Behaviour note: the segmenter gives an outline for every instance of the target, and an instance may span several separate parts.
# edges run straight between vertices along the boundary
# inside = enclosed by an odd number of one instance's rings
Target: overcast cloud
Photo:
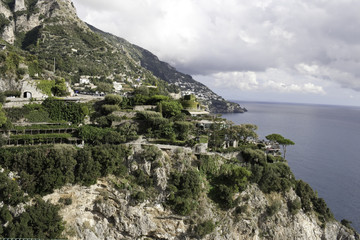
[[[187,0],[73,0],[80,17],[85,21],[105,31],[111,32],[151,51],[162,60],[168,62],[181,71],[193,75],[195,79],[199,80],[230,98],[251,99],[250,94],[268,93],[269,100],[277,101],[269,96],[276,94],[294,97],[295,101],[306,102],[306,98],[318,102],[327,103],[331,102],[356,105],[360,105],[360,13],[360,1],[355,0]]]

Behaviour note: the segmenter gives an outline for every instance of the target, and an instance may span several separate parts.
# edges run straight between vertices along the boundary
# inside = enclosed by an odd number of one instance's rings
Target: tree
[[[171,100],[173,101],[163,101],[158,104],[158,109],[161,109],[162,111],[162,113],[165,118],[169,118],[177,115],[180,114],[182,109],[182,105],[177,101]]]
[[[2,108],[2,104],[0,102],[0,127],[4,124],[6,123],[7,119],[5,113]]]
[[[285,157],[286,153],[286,147],[289,145],[295,145],[295,143],[289,139],[284,138],[282,135],[278,134],[271,134],[266,136],[266,139],[270,141],[275,142],[281,145],[283,149],[283,158],[286,159]]]
[[[55,81],[55,85],[52,89],[53,94],[56,96],[66,96],[68,95],[67,88],[65,81],[65,79],[61,78],[63,79],[58,79]]]
[[[97,89],[95,89],[99,92],[106,92],[104,93],[112,92],[113,90],[113,85],[109,83],[99,82],[97,85]]]
[[[105,96],[105,101],[107,104],[114,105],[120,105],[122,103],[123,99],[120,95],[110,94],[109,94]]]
[[[247,142],[249,138],[256,139],[259,137],[255,131],[259,128],[256,125],[252,124],[240,124],[242,125],[233,126],[231,130],[236,140],[239,140],[245,143]]]

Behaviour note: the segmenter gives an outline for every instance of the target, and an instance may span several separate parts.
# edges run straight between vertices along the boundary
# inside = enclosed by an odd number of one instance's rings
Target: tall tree
[[[295,144],[292,140],[284,138],[282,135],[278,134],[269,134],[271,135],[267,135],[266,138],[267,139],[270,141],[275,142],[281,145],[283,149],[283,156],[285,160],[286,158],[286,147],[289,145],[295,145]]]

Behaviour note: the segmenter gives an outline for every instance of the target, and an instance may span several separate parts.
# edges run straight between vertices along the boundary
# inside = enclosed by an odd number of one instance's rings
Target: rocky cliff
[[[86,239],[90,240],[105,239],[215,239],[290,239],[319,240],[360,239],[353,231],[332,220],[325,223],[320,222],[315,213],[311,212],[306,213],[301,209],[296,213],[292,213],[288,206],[290,202],[299,198],[292,188],[285,193],[274,193],[266,194],[261,191],[256,184],[251,184],[243,191],[234,196],[237,200],[235,206],[227,210],[222,210],[212,201],[207,197],[208,181],[203,181],[202,185],[203,193],[198,200],[198,206],[191,214],[184,216],[175,214],[168,208],[166,203],[169,174],[175,169],[182,171],[197,165],[197,158],[190,152],[185,151],[181,148],[173,148],[173,150],[162,151],[162,157],[155,161],[150,162],[133,155],[128,160],[128,164],[132,170],[140,169],[154,179],[154,190],[142,189],[146,194],[146,198],[140,200],[134,196],[135,186],[125,178],[111,177],[98,180],[97,184],[88,187],[80,186],[66,186],[45,197],[45,199],[57,204],[61,198],[71,198],[71,204],[64,206],[60,213],[66,222],[65,237],[69,239]],[[209,219],[215,225],[208,231],[200,231],[198,225]],[[136,152],[142,151],[137,145]]]

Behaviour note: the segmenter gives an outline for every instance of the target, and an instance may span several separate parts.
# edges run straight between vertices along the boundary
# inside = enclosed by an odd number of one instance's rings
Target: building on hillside
[[[117,93],[121,92],[121,91],[123,88],[121,83],[114,81],[113,84],[114,91]]]
[[[89,76],[81,76],[79,82],[81,84],[86,85],[90,84],[90,81]]]

